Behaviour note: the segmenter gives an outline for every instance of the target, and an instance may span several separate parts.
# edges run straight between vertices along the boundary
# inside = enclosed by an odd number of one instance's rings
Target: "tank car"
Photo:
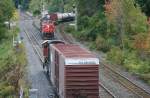
[[[63,22],[67,22],[74,21],[75,17],[75,14],[73,13],[51,13],[50,15],[49,13],[50,20],[54,21]]]

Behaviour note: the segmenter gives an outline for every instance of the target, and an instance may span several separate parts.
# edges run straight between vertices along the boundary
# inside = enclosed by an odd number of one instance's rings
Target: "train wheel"
[[[46,68],[46,73],[49,77],[49,68],[47,63]]]
[[[45,63],[43,63],[43,69],[45,69]]]
[[[49,70],[47,70],[46,73],[49,77]]]
[[[44,33],[42,31],[41,36],[43,40],[44,38]]]
[[[56,94],[55,93],[54,98],[59,98],[58,94]]]
[[[44,34],[42,32],[42,39],[44,39]]]

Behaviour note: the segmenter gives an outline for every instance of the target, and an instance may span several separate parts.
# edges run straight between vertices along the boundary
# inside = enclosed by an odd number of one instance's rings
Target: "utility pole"
[[[41,0],[41,14],[43,10],[43,4],[44,6],[43,1],[43,0]]]
[[[44,9],[44,0],[41,0],[41,16],[44,17],[44,13],[43,15]]]
[[[75,14],[75,29],[77,32],[78,29],[78,25],[77,27],[78,23],[77,25],[78,15],[77,8],[77,4],[75,5],[76,4],[73,5],[74,11],[73,11]]]
[[[75,8],[75,29],[77,32],[78,29],[78,25],[77,27],[78,23],[77,25],[78,16],[77,9],[77,5]]]
[[[45,9],[44,0],[42,0],[43,4],[42,2],[42,11],[46,10]]]

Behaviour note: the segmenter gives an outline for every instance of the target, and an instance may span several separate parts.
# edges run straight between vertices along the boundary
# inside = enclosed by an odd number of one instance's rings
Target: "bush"
[[[128,66],[128,69],[133,72],[136,73],[143,74],[150,73],[150,67],[148,63],[140,60],[137,62],[133,60],[129,60],[131,61],[127,61],[129,62],[128,65],[126,63],[125,66]]]
[[[98,50],[102,50],[103,51],[107,50],[107,47],[105,46],[107,46],[104,38],[99,35],[99,37],[98,35],[95,41],[97,51]]]
[[[89,17],[85,15],[86,16],[83,16],[79,18],[78,19],[78,24],[79,30],[85,29],[85,28],[89,27]]]
[[[40,10],[36,10],[32,12],[34,13],[33,14],[34,16],[39,15],[41,14]]]
[[[95,50],[97,46],[94,42],[87,42],[88,44],[87,45],[89,46],[90,50]]]
[[[136,60],[134,56],[132,59],[132,56],[133,54],[130,55],[131,57],[125,59],[124,62],[124,66],[130,71],[134,73],[137,73],[140,68],[141,68],[141,64],[139,64],[137,60]]]
[[[150,83],[150,73],[146,74],[141,74],[140,77],[144,80],[148,82],[149,85]]]
[[[89,32],[89,30],[85,29],[81,31],[77,31],[78,33],[77,34],[77,38],[78,38],[83,41],[88,41],[88,36],[87,36]]]
[[[75,31],[75,30],[73,26],[68,26],[68,24],[65,28],[65,32],[67,33],[71,33]]]
[[[111,49],[107,54],[107,59],[109,60],[114,64],[123,64],[123,53],[121,49],[117,47],[112,47]]]
[[[150,65],[148,61],[142,61],[139,57],[138,59],[137,52],[133,51],[131,52],[126,52],[125,55],[124,66],[129,70],[132,72],[141,74],[145,74],[150,73]]]
[[[14,94],[14,90],[15,91],[13,86],[6,86],[3,88],[1,88],[0,93],[0,97],[4,97],[5,98],[6,97]]]
[[[143,74],[145,74],[150,73],[150,62],[147,60],[148,61],[140,59],[140,57],[138,57],[138,52],[136,51],[127,51],[123,54],[125,54],[124,57],[125,57],[124,62],[124,66],[130,71],[134,73]]]
[[[107,40],[102,37],[100,35],[98,36],[97,37],[95,41],[96,47],[96,49],[104,52],[108,52],[109,51],[111,47],[111,43],[112,43],[110,39],[107,39]]]

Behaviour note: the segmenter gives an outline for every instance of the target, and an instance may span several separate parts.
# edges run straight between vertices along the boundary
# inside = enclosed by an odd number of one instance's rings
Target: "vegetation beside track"
[[[7,38],[3,39],[0,44],[0,75],[0,97],[4,98],[7,97],[17,97],[19,93],[20,87],[22,85],[26,85],[24,81],[24,75],[26,62],[26,58],[25,49],[23,44],[19,44],[18,47],[13,47],[12,39],[14,34],[18,36],[19,30],[20,29],[16,28],[15,29],[7,31]]]
[[[19,15],[17,11],[17,10],[14,9],[13,4],[11,1],[12,0],[2,0],[1,2],[0,0],[0,5],[4,5],[2,6],[0,6],[0,12],[5,13],[7,12],[6,16],[4,13],[3,15],[0,19],[1,23],[0,24],[0,98],[15,98],[19,97],[19,92],[21,85],[24,90],[24,98],[28,98],[28,88],[25,82],[24,76],[25,68],[27,62],[26,57],[24,45],[22,43],[18,44],[15,44],[18,46],[13,46],[13,37],[15,38],[19,35],[20,29],[19,31],[18,25],[11,27],[10,29],[5,25],[4,24],[5,21],[11,21],[15,22],[19,20]],[[4,6],[7,9],[3,9]],[[9,17],[10,19],[7,18]],[[1,17],[1,13],[0,15]],[[12,6],[9,6],[10,5]]]
[[[109,63],[117,65],[120,65],[126,68],[130,72],[138,75],[145,80],[150,84],[150,32],[149,27],[147,23],[147,15],[143,14],[138,4],[137,3],[135,4],[134,0],[121,0],[123,1],[113,0],[111,3],[107,4],[104,3],[104,0],[95,0],[91,2],[86,0],[77,0],[77,2],[73,0],[69,0],[65,5],[65,10],[72,9],[72,5],[74,1],[75,5],[77,3],[78,15],[78,29],[76,32],[73,27],[66,26],[66,32],[68,32],[74,35],[75,38],[83,42],[93,50],[100,51],[101,51],[106,54],[107,61],[111,61]],[[102,2],[100,3],[95,3],[97,2]],[[92,4],[93,6],[90,5]]]

